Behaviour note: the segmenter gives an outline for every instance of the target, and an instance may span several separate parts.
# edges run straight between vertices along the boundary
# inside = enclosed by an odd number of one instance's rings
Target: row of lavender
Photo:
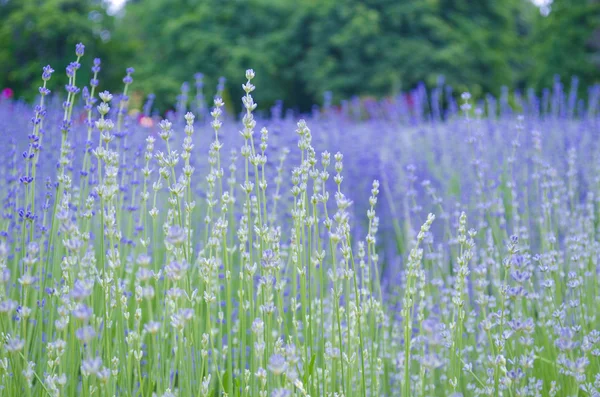
[[[0,222],[0,263],[3,286],[0,290],[0,386],[6,395],[227,396],[485,396],[600,395],[598,292],[600,165],[600,86],[589,89],[586,103],[578,99],[576,81],[568,92],[558,83],[541,97],[516,95],[510,108],[508,94],[472,106],[468,93],[456,104],[442,81],[429,98],[424,88],[388,101],[344,103],[339,110],[328,105],[298,123],[276,107],[271,118],[255,118],[253,70],[246,71],[241,123],[226,115],[219,91],[210,109],[203,107],[200,75],[194,102],[183,95],[172,118],[151,127],[128,115],[128,95],[135,71],[128,68],[122,93],[99,92],[100,60],[94,60],[93,79],[81,90],[76,76],[85,47],[77,45],[77,60],[67,67],[66,99],[50,94],[52,67],[43,68],[40,102],[35,108],[16,102],[0,102],[0,137],[6,158],[0,165],[3,216]]]

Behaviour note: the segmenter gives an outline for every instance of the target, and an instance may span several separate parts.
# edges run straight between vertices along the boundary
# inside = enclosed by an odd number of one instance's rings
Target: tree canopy
[[[17,96],[30,99],[38,90],[32,89],[41,83],[42,66],[49,64],[58,72],[52,82],[53,87],[64,85],[67,80],[64,71],[69,62],[74,60],[74,52],[75,44],[81,42],[86,45],[88,56],[83,59],[83,67],[78,72],[84,81],[89,81],[91,63],[94,57],[102,58],[104,62],[116,60],[117,55],[121,52],[121,46],[112,38],[116,20],[107,15],[102,2],[97,1],[63,0],[0,0],[0,88],[9,87],[14,90]],[[124,76],[124,70],[118,69],[114,66],[103,71],[103,79],[115,84],[118,80],[117,73]]]
[[[577,74],[583,86],[600,82],[600,2],[596,0],[554,0],[546,17],[528,0],[479,1],[457,0],[158,0],[130,0],[116,16],[107,16],[105,4],[98,0],[0,0],[0,87],[11,86],[19,94],[27,92],[40,71],[40,63],[50,63],[58,70],[64,67],[75,42],[84,42],[91,53],[111,63],[110,73],[103,75],[109,86],[119,82],[118,74],[128,66],[136,67],[136,90],[156,94],[156,104],[163,109],[174,104],[184,82],[193,83],[195,72],[201,72],[208,98],[213,95],[220,77],[227,78],[227,86],[236,89],[243,81],[243,69],[256,69],[257,101],[267,106],[281,99],[285,106],[305,111],[314,103],[320,103],[326,91],[332,92],[334,101],[356,95],[386,96],[414,87],[421,82],[433,86],[442,74],[448,84],[477,95],[487,92],[499,94],[502,86],[521,89],[548,87],[556,74],[568,79]]]

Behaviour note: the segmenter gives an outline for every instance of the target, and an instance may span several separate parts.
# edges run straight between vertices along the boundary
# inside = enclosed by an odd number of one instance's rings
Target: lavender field
[[[238,118],[221,99],[224,81],[215,93],[196,74],[196,84],[185,90],[168,120],[154,116],[151,96],[139,116],[130,112],[128,93],[136,83],[134,70],[127,68],[120,93],[103,91],[101,61],[94,59],[91,82],[76,78],[85,47],[78,44],[66,87],[54,86],[52,76],[66,71],[40,66],[39,98],[34,105],[8,100],[0,102],[0,197],[3,205],[0,226],[0,396],[258,396],[263,397],[314,396],[600,396],[600,140],[600,86],[579,88],[576,80],[536,93],[503,92],[501,97],[472,98],[468,93],[457,93],[443,83],[379,101],[350,100],[337,107],[327,104],[302,117],[279,106],[266,110],[254,101],[253,70],[245,70],[246,84],[229,89],[241,98],[243,113]]]

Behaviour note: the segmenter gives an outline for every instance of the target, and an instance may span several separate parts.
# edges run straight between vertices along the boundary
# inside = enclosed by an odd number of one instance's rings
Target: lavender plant
[[[100,60],[93,60],[92,80],[80,89],[77,75],[85,48],[80,43],[66,72],[69,78],[64,102],[60,94],[50,95],[52,67],[43,67],[39,103],[33,107],[17,102],[0,102],[0,135],[7,154],[0,167],[3,214],[0,225],[0,387],[2,395],[199,396],[600,396],[600,337],[598,313],[600,147],[595,138],[600,126],[600,87],[591,87],[585,104],[558,82],[550,94],[517,96],[517,108],[508,107],[508,94],[473,105],[467,92],[457,105],[448,87],[438,86],[430,97],[423,86],[407,95],[379,102],[346,101],[338,113],[330,104],[297,122],[276,107],[270,119],[256,116],[254,71],[247,69],[241,93],[243,112],[239,121],[224,111],[224,78],[212,103],[205,103],[203,75],[195,74],[195,99],[189,100],[189,84],[184,84],[172,119],[157,120],[156,127],[138,122],[127,113],[134,69],[127,69],[121,94],[100,91]],[[153,97],[149,97],[142,114],[151,118]]]

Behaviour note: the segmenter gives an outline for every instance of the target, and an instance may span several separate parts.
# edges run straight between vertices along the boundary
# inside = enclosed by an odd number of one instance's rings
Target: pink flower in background
[[[3,89],[0,95],[1,98],[6,99],[10,99],[13,97],[14,93],[14,91],[10,88],[7,88]]]
[[[139,124],[144,127],[146,128],[150,128],[153,127],[154,123],[153,119],[150,117],[146,116],[142,116],[139,120]]]

